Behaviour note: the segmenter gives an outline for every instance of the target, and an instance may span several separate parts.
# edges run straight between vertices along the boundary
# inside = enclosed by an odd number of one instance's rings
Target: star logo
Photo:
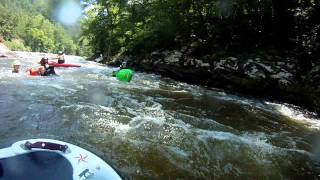
[[[78,164],[80,164],[82,162],[88,163],[87,162],[86,160],[87,156],[88,155],[84,156],[81,154],[80,153],[78,157],[73,157],[78,159]]]

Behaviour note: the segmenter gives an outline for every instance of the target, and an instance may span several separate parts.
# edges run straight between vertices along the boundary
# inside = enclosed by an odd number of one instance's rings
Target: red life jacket
[[[38,68],[29,68],[28,71],[31,77],[32,76],[39,76],[41,71],[43,68],[44,67],[40,67]]]

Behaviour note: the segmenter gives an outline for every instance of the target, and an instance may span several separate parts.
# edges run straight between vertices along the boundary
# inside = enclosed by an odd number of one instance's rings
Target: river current
[[[131,179],[257,179],[300,179],[305,178],[316,179],[320,177],[320,122],[316,115],[296,106],[243,96],[217,89],[211,89],[179,82],[156,75],[136,72],[131,83],[120,82],[111,76],[112,68],[93,62],[89,62],[80,57],[66,56],[66,63],[80,64],[81,68],[56,68],[57,77],[28,77],[25,72],[26,68],[36,65],[41,56],[36,54],[20,53],[22,64],[22,71],[19,75],[11,73],[11,67],[12,59],[0,59],[0,148],[8,147],[15,141],[32,138],[50,138],[70,142],[93,152],[117,169],[125,177]]]

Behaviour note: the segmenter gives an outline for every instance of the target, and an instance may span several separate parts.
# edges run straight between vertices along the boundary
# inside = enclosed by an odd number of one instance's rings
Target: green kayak
[[[118,71],[117,71],[115,75],[118,80],[121,81],[126,82],[130,82],[131,80],[133,75],[133,71],[130,69],[122,69]]]

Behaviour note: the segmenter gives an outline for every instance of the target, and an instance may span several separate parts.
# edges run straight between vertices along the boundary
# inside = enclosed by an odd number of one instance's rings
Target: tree
[[[67,53],[75,54],[78,47],[74,42],[71,36],[65,33],[65,28],[55,22],[54,22],[53,18],[48,10],[55,6],[52,4],[47,4],[45,0],[2,0],[0,3],[0,36],[3,36],[4,39],[8,41],[12,41],[11,43],[7,43],[17,51],[20,46],[22,51],[31,48],[32,51],[55,52],[63,49]],[[15,41],[13,40],[18,39]]]

